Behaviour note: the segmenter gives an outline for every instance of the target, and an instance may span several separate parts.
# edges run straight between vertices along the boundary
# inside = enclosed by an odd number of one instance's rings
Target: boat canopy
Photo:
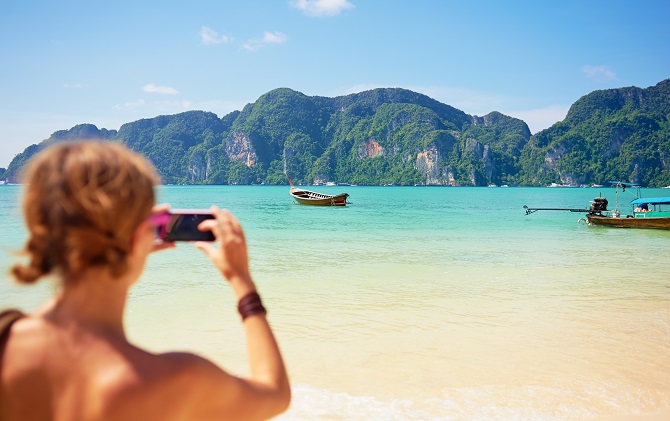
[[[609,181],[610,184],[614,186],[631,187],[641,187],[641,186],[635,183],[626,182],[620,181]]]
[[[670,197],[647,197],[643,198],[639,198],[634,200],[630,202],[632,205],[649,204],[653,205],[666,204],[670,204]]]

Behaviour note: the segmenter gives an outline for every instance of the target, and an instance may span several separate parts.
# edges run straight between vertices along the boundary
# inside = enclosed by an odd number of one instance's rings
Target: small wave
[[[520,388],[497,386],[454,388],[445,390],[442,396],[413,400],[405,398],[381,398],[370,396],[357,396],[342,392],[336,392],[303,385],[293,387],[293,401],[290,409],[276,419],[285,421],[314,420],[419,420],[432,421],[463,420],[570,420],[605,419],[624,416],[637,417],[652,416],[670,411],[670,398],[662,394],[654,399],[640,395],[638,391],[631,390],[622,395],[620,385],[592,385],[574,387],[525,386]]]

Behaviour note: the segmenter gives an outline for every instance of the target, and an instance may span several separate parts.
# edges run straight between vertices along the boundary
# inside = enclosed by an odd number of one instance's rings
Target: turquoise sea
[[[287,186],[164,186],[159,189],[160,200],[178,208],[208,208],[212,203],[229,209],[239,218],[247,234],[253,273],[286,360],[294,389],[294,400],[282,420],[511,420],[629,419],[633,415],[670,415],[670,231],[634,230],[586,226],[578,221],[584,214],[565,212],[540,212],[526,216],[521,206],[581,208],[601,193],[615,206],[615,193],[613,188],[314,187],[325,193],[349,192],[352,204],[344,208],[307,207],[292,203]],[[230,291],[201,253],[188,243],[152,256],[144,276],[132,292],[125,317],[131,341],[155,351],[186,350],[205,355],[233,373],[247,373],[243,333]],[[18,207],[21,186],[0,186],[0,267],[5,274],[26,237]],[[17,306],[30,311],[54,291],[48,281],[30,288],[13,285],[6,275],[0,285],[0,307]],[[669,196],[669,190],[643,189],[642,196]],[[620,197],[621,209],[628,212],[629,191]]]

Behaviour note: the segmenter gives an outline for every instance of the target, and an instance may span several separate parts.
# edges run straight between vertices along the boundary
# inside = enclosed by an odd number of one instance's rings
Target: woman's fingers
[[[217,254],[217,250],[210,242],[206,242],[200,241],[194,243],[195,247],[197,248],[207,255],[210,259],[214,258]]]
[[[172,242],[158,242],[153,244],[152,252],[155,252],[167,249],[171,249],[176,247],[176,245]]]
[[[175,248],[176,247],[174,243],[157,240],[153,245],[151,252],[155,252],[167,249]],[[152,215],[158,215],[168,213],[170,208],[170,204],[159,204],[152,207]]]
[[[215,219],[209,219],[204,221],[197,226],[200,231],[210,231],[214,234],[218,241],[231,238],[231,235],[239,235],[242,231],[241,226],[235,217],[227,210],[220,210],[214,206],[211,209]]]
[[[211,231],[215,237],[220,237],[223,233],[220,228],[219,223],[216,219],[206,219],[199,224],[198,225],[198,231]]]
[[[244,234],[239,222],[228,210],[221,210],[214,206],[210,209],[215,219],[209,219],[204,221],[198,225],[198,229],[202,231],[211,231],[216,238],[217,245],[213,243],[199,242],[195,244],[197,248],[204,252],[223,274],[225,278],[230,279],[234,277],[248,277],[248,259]]]
[[[159,205],[155,205],[152,209],[152,214],[157,214],[166,213],[169,211],[170,207],[170,205],[168,204],[157,204]]]

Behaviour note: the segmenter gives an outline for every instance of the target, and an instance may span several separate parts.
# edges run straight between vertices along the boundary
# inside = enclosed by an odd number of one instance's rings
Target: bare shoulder
[[[106,418],[127,420],[132,419],[208,419],[208,416],[200,416],[202,411],[221,412],[214,406],[208,406],[208,402],[217,406],[226,404],[228,393],[220,393],[224,390],[233,391],[235,387],[225,387],[228,382],[235,382],[235,378],[229,375],[207,360],[192,354],[184,353],[153,354],[136,348],[128,355],[128,359],[119,366],[114,380],[101,388],[106,391],[103,401],[107,404],[103,412],[107,414]]]
[[[162,396],[175,396],[181,401],[179,406],[191,417],[195,416],[199,419],[207,419],[211,416],[225,414],[230,409],[234,409],[235,403],[242,391],[244,381],[226,372],[210,361],[194,354],[177,352],[156,355],[158,365],[163,373],[160,383],[161,392]]]
[[[229,375],[212,362],[194,354],[182,352],[174,352],[159,354],[152,353],[128,344],[130,348],[122,351],[125,377],[131,380],[130,383],[141,383],[142,387],[161,388],[168,388],[175,384],[182,388],[188,387],[190,389],[213,379],[220,381],[234,381],[235,377]]]
[[[239,383],[240,379],[231,375],[212,362],[202,357],[190,353],[178,352],[172,352],[158,355],[159,365],[165,367],[165,371],[173,378],[179,381],[180,384],[190,386],[192,390],[209,391],[214,387],[219,391],[227,386],[233,388]]]
[[[229,381],[234,382],[236,378],[227,373],[215,364],[204,358],[194,354],[183,352],[172,352],[155,355],[157,366],[170,375],[177,378],[181,381],[198,383],[210,381]]]

